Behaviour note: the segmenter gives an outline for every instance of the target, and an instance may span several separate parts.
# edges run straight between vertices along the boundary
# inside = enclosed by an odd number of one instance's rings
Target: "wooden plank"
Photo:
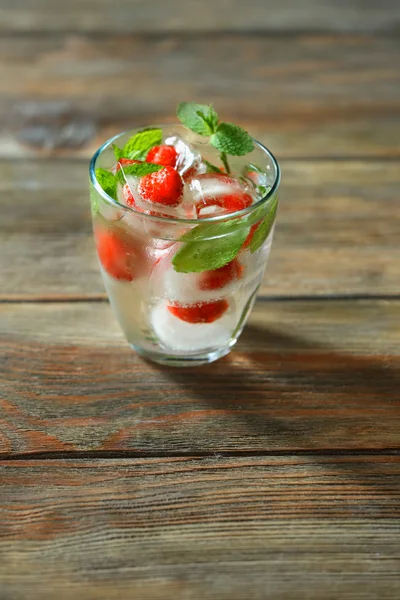
[[[399,27],[400,13],[398,3],[394,0],[383,0],[378,4],[372,0],[364,1],[361,6],[357,0],[342,1],[333,3],[328,0],[306,0],[300,4],[294,0],[269,0],[268,5],[262,0],[251,0],[245,3],[238,0],[227,0],[217,3],[204,0],[193,0],[189,3],[182,0],[154,1],[150,3],[143,0],[120,0],[116,3],[109,0],[73,0],[52,10],[48,0],[36,0],[34,8],[29,0],[2,0],[0,12],[0,31],[28,32],[37,31],[60,32],[70,30],[81,32],[159,32],[178,31],[189,32],[206,30],[215,31],[245,30],[250,31],[290,31],[299,29],[333,31],[393,31]]]
[[[212,365],[190,369],[163,368],[143,361],[127,345],[106,303],[0,304],[3,366],[1,396],[0,451],[2,455],[60,451],[64,452],[123,451],[157,454],[344,449],[372,449],[399,448],[400,437],[399,374],[400,360],[399,301],[258,302],[238,346],[231,355]]]
[[[261,291],[262,295],[281,294],[292,296],[304,294],[395,294],[399,292],[400,268],[400,250],[398,242],[400,227],[399,182],[399,163],[390,161],[282,161],[283,175],[280,207],[276,235],[270,261]],[[0,298],[106,298],[100,278],[91,233],[86,161],[48,160],[0,161],[0,198],[2,209],[0,228],[1,249]]]
[[[131,126],[171,120],[176,104],[184,98],[213,103],[225,119],[240,123],[268,145],[281,157],[309,156],[400,156],[399,94],[400,82],[398,63],[400,41],[398,37],[314,35],[281,36],[225,34],[211,33],[207,35],[113,36],[58,35],[54,36],[13,36],[0,38],[0,146],[2,156],[32,156],[56,151],[89,157],[104,139]]]
[[[75,592],[81,600],[105,600],[139,598],[144,600],[202,598],[206,600],[266,600],[312,600],[346,598],[357,600],[394,600],[400,593],[398,570],[400,533],[399,518],[399,457],[289,457],[282,458],[187,459],[46,461],[12,461],[4,463],[2,470],[2,506],[4,518],[1,523],[0,573],[3,600],[19,598],[71,598]]]

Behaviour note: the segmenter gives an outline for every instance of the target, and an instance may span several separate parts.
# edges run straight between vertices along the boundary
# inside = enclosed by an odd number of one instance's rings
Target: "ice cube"
[[[174,247],[159,252],[158,259],[152,270],[151,279],[151,295],[156,298],[167,298],[170,302],[191,303],[201,303],[219,299],[237,291],[243,283],[243,275],[230,278],[228,277],[225,284],[215,290],[216,285],[212,286],[214,290],[204,285],[204,279],[209,272],[195,273],[183,273],[175,271],[172,263],[172,259],[178,248],[175,243]]]
[[[233,212],[250,206],[253,201],[254,191],[249,184],[243,183],[229,176],[221,174],[208,173],[195,176],[190,182],[190,187],[194,201],[197,206],[199,216],[204,215],[204,211],[205,207],[213,207],[215,212],[217,211],[216,207],[220,207],[226,212]]]
[[[199,323],[193,324],[183,321],[172,314],[168,309],[168,301],[162,300],[153,308],[151,316],[151,323],[154,331],[162,344],[168,349],[178,351],[195,351],[211,349],[218,347],[224,346],[230,342],[232,332],[236,324],[235,310],[231,307],[221,318],[211,323]]]
[[[177,135],[168,137],[165,141],[166,145],[173,145],[178,153],[178,160],[175,168],[184,179],[190,172],[197,173],[206,173],[206,167],[199,152],[194,149],[186,142]]]

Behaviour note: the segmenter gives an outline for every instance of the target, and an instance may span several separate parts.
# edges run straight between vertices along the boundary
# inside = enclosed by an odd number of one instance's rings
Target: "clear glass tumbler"
[[[260,172],[266,189],[265,195],[249,207],[233,213],[197,219],[185,219],[140,212],[113,199],[103,190],[96,178],[96,168],[111,169],[115,163],[112,144],[123,145],[137,130],[130,130],[109,140],[97,150],[90,163],[90,180],[93,227],[101,273],[112,308],[129,344],[142,356],[162,364],[181,366],[197,365],[211,362],[227,354],[240,336],[256,297],[263,275],[271,247],[278,202],[277,192],[280,180],[279,164],[269,150],[255,140],[253,152],[242,157],[230,157],[232,168],[236,173],[245,172],[251,164],[251,177],[255,186]],[[214,271],[201,271],[201,259],[209,255],[225,263],[215,271],[218,287],[206,285]],[[201,137],[191,133],[190,144],[200,149],[205,159],[209,151]],[[186,255],[199,262],[199,270],[186,272],[183,265]],[[161,126],[165,135],[181,135],[184,129],[179,125]],[[180,306],[180,319],[175,316],[177,306]],[[190,317],[187,322],[184,317],[186,312]],[[201,315],[196,323],[196,314]]]

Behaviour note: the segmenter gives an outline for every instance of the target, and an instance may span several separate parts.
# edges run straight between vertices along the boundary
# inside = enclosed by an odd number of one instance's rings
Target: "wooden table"
[[[0,541],[0,600],[51,599],[228,600],[394,600],[400,597],[400,406],[400,206],[399,5],[396,1],[364,2],[229,0],[222,2],[72,0],[62,3],[3,0],[0,6],[0,125],[1,262]],[[91,234],[87,178],[88,158],[103,140],[125,127],[171,120],[176,103],[183,99],[213,102],[225,119],[239,122],[274,150],[283,167],[281,204],[271,261],[251,320],[233,354],[212,365],[190,370],[163,368],[144,362],[128,348],[112,315],[98,273]]]

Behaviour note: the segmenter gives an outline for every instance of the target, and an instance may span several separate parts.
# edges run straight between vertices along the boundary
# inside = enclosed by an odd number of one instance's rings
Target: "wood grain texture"
[[[263,295],[282,294],[292,296],[304,294],[399,294],[400,268],[400,229],[399,162],[383,161],[282,161],[283,174],[277,230],[270,261],[261,291]],[[54,160],[0,161],[0,200],[3,212],[0,227],[1,252],[0,263],[0,298],[106,298],[100,277],[92,239],[89,205],[86,161]]]
[[[397,36],[311,35],[277,36],[210,33],[206,35],[112,36],[59,35],[51,36],[3,36],[0,40],[0,148],[1,156],[31,156],[61,152],[68,155],[89,157],[103,140],[128,127],[171,120],[177,104],[182,98],[213,103],[226,120],[238,122],[267,144],[281,157],[400,156],[399,56],[400,42]]]
[[[332,449],[374,449],[399,448],[400,436],[399,372],[400,362],[399,301],[361,301],[258,302],[237,348],[231,355],[212,365],[187,370],[160,367],[143,361],[127,346],[106,303],[0,304],[3,365],[1,392],[0,451],[3,455],[58,451],[65,452],[125,451],[155,455],[189,453],[268,451],[310,451]]]
[[[29,0],[2,0],[0,11],[0,31],[30,32],[35,31],[61,32],[67,30],[83,32],[157,32],[180,31],[189,32],[203,30],[212,31],[249,30],[260,31],[305,30],[352,31],[394,31],[400,26],[400,10],[396,0],[383,0],[378,4],[372,0],[357,1],[303,0],[300,4],[294,0],[269,0],[267,4],[262,0],[248,0],[245,4],[239,0],[192,0],[188,2],[181,0],[154,0],[150,3],[143,0],[120,0],[112,3],[108,0],[71,0],[66,4],[61,3],[55,11],[49,0],[36,0],[34,7]]]
[[[46,461],[12,461],[1,463],[3,519],[1,523],[0,572],[3,599],[69,598],[76,592],[81,599],[106,600],[139,598],[144,600],[201,598],[207,600],[294,600],[335,600],[339,597],[355,600],[393,600],[400,592],[398,573],[400,530],[400,466],[399,457],[289,457],[282,458],[186,459]]]

